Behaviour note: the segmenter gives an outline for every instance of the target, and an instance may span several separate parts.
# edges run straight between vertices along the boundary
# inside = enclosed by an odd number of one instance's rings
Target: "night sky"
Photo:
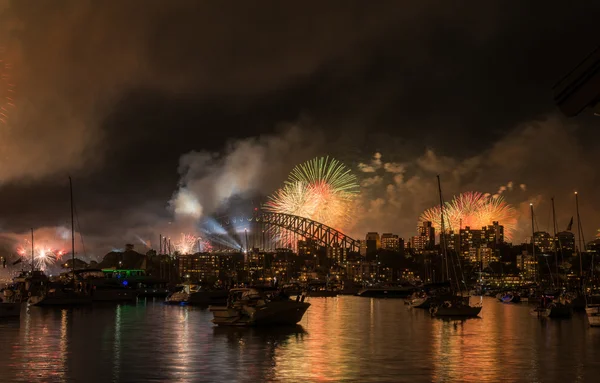
[[[419,212],[437,203],[436,174],[441,175],[446,196],[470,190],[494,193],[509,182],[527,185],[502,194],[523,213],[519,241],[529,233],[527,210],[531,201],[537,206],[539,230],[550,230],[549,197],[555,196],[560,228],[565,228],[574,211],[573,190],[579,190],[586,241],[592,239],[600,225],[599,181],[596,175],[598,118],[586,114],[569,120],[559,114],[552,101],[552,86],[598,45],[599,1],[553,2],[314,1],[294,3],[275,1],[242,2],[156,1],[52,1],[0,1],[0,52],[17,95],[6,125],[0,123],[0,227],[9,246],[32,226],[50,236],[54,226],[69,225],[68,174],[73,177],[79,225],[90,253],[97,254],[179,227],[170,202],[182,182],[199,185],[205,215],[225,209],[231,200],[255,201],[275,191],[295,164],[318,155],[331,155],[345,162],[363,181],[360,215],[348,234],[362,238],[367,231],[393,232],[405,237],[414,236]],[[358,164],[369,165],[375,153],[401,171],[361,172]]]

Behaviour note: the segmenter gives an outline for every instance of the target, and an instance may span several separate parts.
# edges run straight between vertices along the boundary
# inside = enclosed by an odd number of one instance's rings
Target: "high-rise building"
[[[398,235],[390,233],[383,233],[381,236],[381,248],[388,250],[395,251],[399,251],[401,247],[400,248],[400,243],[401,239]],[[403,248],[403,244],[402,242],[402,246]]]
[[[378,233],[376,232],[369,232],[366,236],[366,252],[367,254],[371,254],[376,253],[376,252],[381,246],[380,237]]]
[[[435,229],[433,226],[431,221],[423,221],[420,226],[419,225],[417,229],[418,233],[418,236],[425,237],[425,241],[427,242],[425,249],[433,249],[435,245]]]
[[[549,253],[553,251],[553,243],[552,236],[547,232],[540,231],[538,232],[534,232],[534,243],[537,249],[543,253]]]
[[[498,221],[493,221],[492,225],[488,225],[485,229],[485,237],[488,245],[495,244],[500,244],[504,242],[504,226],[500,225]]]
[[[557,233],[557,242],[558,248],[562,250],[563,251],[571,252],[575,251],[575,237],[573,233],[569,231],[565,231]]]

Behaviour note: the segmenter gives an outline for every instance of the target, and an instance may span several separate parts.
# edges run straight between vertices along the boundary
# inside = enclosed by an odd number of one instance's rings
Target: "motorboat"
[[[306,295],[310,297],[337,297],[338,293],[338,290],[334,288],[328,283],[316,283],[312,282],[307,286]]]
[[[505,303],[520,303],[521,301],[521,297],[518,293],[507,291],[509,292],[503,292],[496,295],[496,297],[500,302]]]
[[[417,308],[429,308],[431,301],[430,297],[424,292],[415,292],[415,293],[405,300],[405,304],[409,305],[410,307]]]
[[[470,297],[455,296],[435,303],[432,303],[429,309],[431,316],[438,317],[477,317],[482,309],[482,301],[476,305],[471,305],[470,301]]]
[[[600,327],[600,304],[589,304],[586,308],[586,313],[590,327]]]
[[[211,321],[220,326],[251,326],[274,325],[294,325],[299,323],[310,304],[304,301],[306,296],[297,296],[295,300],[290,299],[290,297],[279,291],[262,292],[254,288],[236,288],[230,290],[226,306],[210,306],[209,309],[213,314],[214,319]]]
[[[228,291],[223,289],[207,289],[203,288],[199,285],[193,284],[180,285],[178,290],[166,297],[165,302],[167,304],[192,305],[208,306],[211,305],[223,305],[227,303]]]

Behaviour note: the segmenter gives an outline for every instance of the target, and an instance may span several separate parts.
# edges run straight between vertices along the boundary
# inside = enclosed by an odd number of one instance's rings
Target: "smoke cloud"
[[[318,133],[296,126],[289,126],[282,134],[237,140],[229,143],[223,153],[193,152],[183,155],[180,160],[179,172],[181,176],[178,190],[170,201],[170,205],[178,219],[190,219],[195,222],[204,214],[210,214],[226,204],[233,197],[248,197],[254,195],[268,195],[283,182],[289,172],[295,165],[316,155],[322,143],[322,139]]]
[[[467,191],[494,192],[494,196],[501,195],[517,208],[521,216],[515,242],[524,241],[531,231],[529,203],[534,203],[536,214],[536,230],[551,230],[550,197],[556,197],[558,228],[563,228],[574,213],[574,202],[573,191],[579,187],[580,203],[585,205],[582,219],[586,237],[591,239],[596,229],[592,223],[598,212],[593,164],[595,160],[582,146],[576,135],[577,127],[556,117],[550,117],[520,125],[488,149],[476,155],[463,159],[439,154],[433,148],[416,158],[407,158],[398,169],[402,169],[401,177],[389,177],[382,171],[363,180],[363,196],[362,207],[366,214],[357,217],[358,224],[352,234],[361,239],[367,231],[394,231],[406,237],[414,236],[419,215],[426,209],[439,204],[436,175],[441,177],[444,198],[447,202],[456,194]],[[513,188],[515,181],[506,182],[506,178],[522,182],[517,190]],[[373,182],[374,177],[382,177],[382,182]],[[380,157],[384,162],[386,155],[384,151]]]

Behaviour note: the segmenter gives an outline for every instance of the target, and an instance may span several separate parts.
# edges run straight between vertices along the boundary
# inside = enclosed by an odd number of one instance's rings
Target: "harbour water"
[[[597,382],[600,376],[600,329],[589,328],[584,315],[576,313],[570,320],[540,320],[530,315],[528,305],[506,305],[486,297],[480,319],[449,321],[433,318],[424,310],[407,308],[402,301],[343,296],[335,298],[314,298],[300,326],[291,328],[217,328],[212,325],[210,312],[203,308],[164,305],[159,301],[144,301],[127,305],[109,305],[69,309],[24,307],[20,320],[0,320],[0,382],[262,382],[444,382]]]

